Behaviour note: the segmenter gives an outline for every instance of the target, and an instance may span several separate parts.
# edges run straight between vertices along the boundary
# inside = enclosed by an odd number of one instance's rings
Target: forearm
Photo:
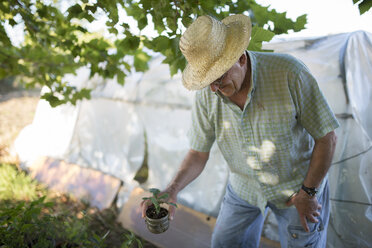
[[[319,187],[320,184],[330,168],[335,149],[336,145],[337,138],[334,132],[332,131],[325,136],[315,141],[315,144],[312,155],[308,172],[303,183],[307,187]]]
[[[201,174],[209,157],[209,153],[199,152],[192,150],[190,150],[185,157],[176,175],[168,186],[167,185],[166,191],[176,194],[180,191],[190,183]]]

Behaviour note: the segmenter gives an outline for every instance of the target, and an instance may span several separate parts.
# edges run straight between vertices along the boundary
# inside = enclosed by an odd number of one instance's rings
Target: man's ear
[[[240,56],[239,61],[240,65],[242,66],[246,64],[247,60],[247,56],[245,52]]]

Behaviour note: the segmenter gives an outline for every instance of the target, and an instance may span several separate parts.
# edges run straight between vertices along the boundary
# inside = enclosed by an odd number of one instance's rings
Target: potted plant
[[[169,213],[167,209],[160,206],[163,204],[167,204],[172,206],[177,207],[177,205],[168,201],[169,194],[167,193],[160,194],[160,190],[152,187],[149,191],[152,193],[152,197],[144,197],[143,200],[149,200],[153,203],[147,208],[146,213],[145,221],[147,225],[148,230],[153,233],[157,234],[165,232],[169,226]]]

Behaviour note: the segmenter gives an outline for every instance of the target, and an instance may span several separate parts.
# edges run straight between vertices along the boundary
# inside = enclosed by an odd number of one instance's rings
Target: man
[[[170,201],[176,202],[178,193],[201,173],[208,159],[211,146],[216,141],[230,169],[229,181],[212,237],[212,247],[258,247],[265,215],[270,206],[278,221],[281,247],[326,247],[326,233],[329,217],[329,197],[327,175],[335,148],[336,138],[334,131],[339,125],[320,90],[314,78],[303,63],[289,55],[244,51],[248,46],[251,30],[251,23],[249,17],[242,15],[232,15],[220,21],[208,16],[199,17],[185,32],[180,41],[180,48],[188,62],[183,74],[183,85],[190,90],[197,90],[192,111],[192,125],[189,133],[190,148],[176,176],[164,191],[170,193]],[[150,202],[144,201],[142,205],[143,216]],[[170,211],[172,219],[175,211],[171,206]]]

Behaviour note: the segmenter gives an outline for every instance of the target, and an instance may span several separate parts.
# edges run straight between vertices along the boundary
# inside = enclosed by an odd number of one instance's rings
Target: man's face
[[[241,57],[233,66],[218,79],[212,83],[210,85],[210,89],[214,92],[218,91],[223,95],[227,97],[231,97],[238,93],[241,89],[242,85],[244,81],[246,71],[244,65],[245,67],[245,64]]]

